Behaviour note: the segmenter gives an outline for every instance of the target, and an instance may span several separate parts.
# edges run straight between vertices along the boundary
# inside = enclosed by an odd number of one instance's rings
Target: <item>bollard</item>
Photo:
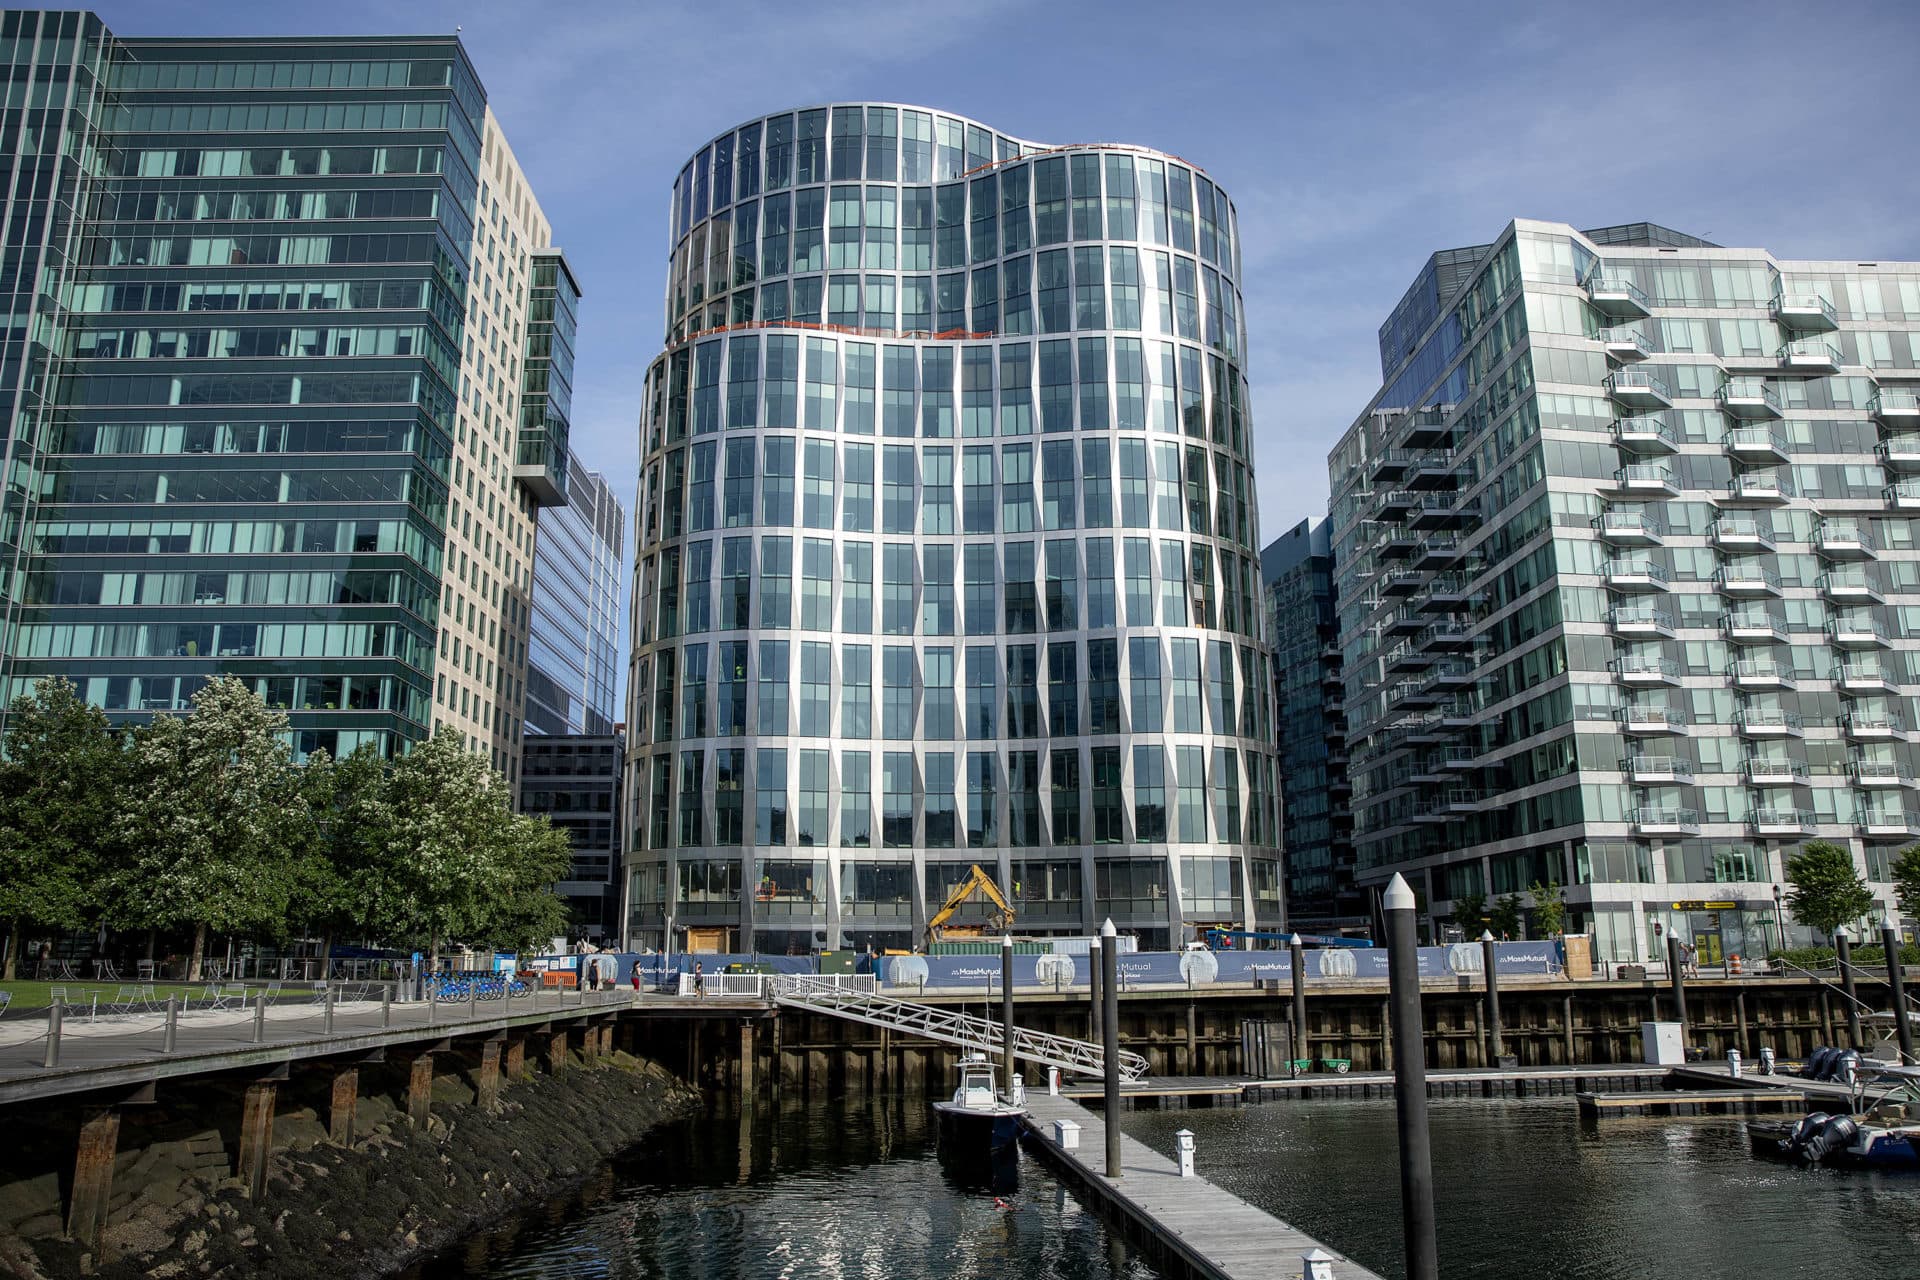
[[[437,1007],[438,1001],[432,985],[428,984],[423,991],[423,998],[426,1002],[427,1008],[427,1021],[430,1026],[437,1021]]]
[[[1499,997],[1495,941],[1490,930],[1483,930],[1480,940],[1483,959],[1487,1020],[1490,1044],[1488,1067],[1502,1068],[1505,1051]]]
[[[1401,874],[1395,873],[1382,899],[1388,934],[1391,1023],[1407,1280],[1438,1280],[1436,1229],[1427,1094],[1423,1015],[1417,953],[1416,896]]]
[[[1892,1010],[1895,1021],[1901,1065],[1911,1065],[1916,1062],[1913,1032],[1909,1017],[1902,960],[1900,954],[1900,938],[1896,929],[1890,926],[1883,926],[1882,935],[1886,966],[1892,995]]]
[[[179,996],[170,994],[167,999],[166,1018],[162,1052],[171,1055],[176,1050],[179,1008]]]
[[[1105,1151],[1106,1174],[1109,1179],[1119,1179],[1122,1174],[1121,1090],[1119,1057],[1118,1010],[1118,949],[1117,930],[1109,917],[1103,924],[1101,931],[1103,1065],[1104,1069]]]
[[[50,1069],[59,1066],[59,1055],[64,1013],[64,1001],[56,998],[50,1006],[47,1045],[43,1066]]]
[[[1334,1280],[1333,1257],[1316,1246],[1301,1256],[1301,1280]]]
[[[263,993],[255,999],[252,1038],[252,1042],[256,1044],[263,1043],[265,1038],[265,1021],[266,1001]]]
[[[392,985],[382,985],[382,1027],[386,1028],[391,1026],[392,1008]]]
[[[1775,1072],[1775,1064],[1776,1060],[1774,1051],[1771,1046],[1761,1046],[1759,1058],[1760,1064],[1759,1073],[1764,1076],[1772,1076]]]
[[[1001,1015],[1003,1047],[1003,1088],[1010,1101],[1014,1091],[1014,1080],[1016,1065],[1015,1042],[1013,942],[1010,934],[1001,937]]]
[[[1070,1151],[1079,1149],[1079,1136],[1081,1125],[1071,1120],[1054,1120],[1053,1125],[1055,1141],[1062,1151]]]
[[[1058,1066],[1049,1066],[1048,1071],[1048,1091],[1050,1096],[1058,1096],[1060,1091],[1061,1075]]]
[[[1182,1129],[1175,1132],[1178,1173],[1181,1178],[1195,1178],[1195,1136],[1190,1130]]]
[[[469,982],[468,989],[468,1001],[467,1018],[472,1021],[477,1015],[477,984]]]
[[[1737,1049],[1731,1049],[1727,1055],[1729,1074],[1732,1078],[1738,1079],[1742,1074],[1741,1059],[1741,1052]]]
[[[1865,1044],[1860,1019],[1860,1005],[1857,995],[1851,955],[1851,938],[1844,926],[1835,932],[1836,959],[1840,972],[1842,994],[1845,998],[1850,1048],[1861,1049]]]
[[[334,1031],[335,993],[334,987],[330,982],[324,992],[323,1030],[328,1035],[332,1035]]]
[[[1302,940],[1296,931],[1289,940],[1292,995],[1292,1041],[1290,1047],[1289,1077],[1296,1074],[1292,1064],[1293,1060],[1306,1060],[1312,1070],[1312,1055],[1309,1048],[1307,1025],[1307,1006],[1305,988],[1305,964]]]

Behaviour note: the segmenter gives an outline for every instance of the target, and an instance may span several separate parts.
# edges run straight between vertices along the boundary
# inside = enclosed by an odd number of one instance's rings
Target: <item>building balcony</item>
[[[1384,660],[1384,671],[1390,675],[1405,674],[1422,670],[1432,665],[1438,659],[1420,647],[1417,635],[1414,641],[1403,643]]]
[[[1722,619],[1721,629],[1729,641],[1738,644],[1770,644],[1787,642],[1788,634],[1785,621],[1765,608],[1748,608],[1729,611]]]
[[[1457,528],[1471,520],[1477,513],[1477,508],[1471,503],[1456,505],[1456,500],[1452,494],[1427,493],[1420,495],[1409,512],[1412,528],[1423,530],[1442,528]]]
[[[1476,767],[1476,754],[1472,748],[1464,746],[1450,746],[1442,749],[1437,758],[1437,766],[1442,770],[1455,773],[1471,770]]]
[[[1721,411],[1729,417],[1748,420],[1778,419],[1782,414],[1783,407],[1778,393],[1760,377],[1740,376],[1730,378],[1719,388],[1716,398]]]
[[[1829,332],[1838,328],[1837,312],[1832,303],[1816,293],[1777,294],[1770,303],[1770,317],[1784,328],[1799,332]]]
[[[1801,338],[1789,342],[1780,349],[1779,356],[1782,369],[1787,372],[1820,375],[1837,373],[1841,366],[1841,352],[1836,345],[1822,338]]]
[[[1396,727],[1400,740],[1410,745],[1431,745],[1449,742],[1456,735],[1456,731],[1446,725],[1438,714],[1416,717],[1409,723]]]
[[[1484,592],[1457,577],[1459,576],[1435,578],[1420,596],[1417,603],[1421,610],[1431,613],[1465,613],[1485,600]]]
[[[1476,788],[1462,788],[1456,787],[1449,789],[1442,794],[1440,804],[1449,815],[1463,816],[1479,811],[1489,794]]]
[[[1660,657],[1624,655],[1612,660],[1609,665],[1619,683],[1633,687],[1664,685],[1668,686],[1677,685],[1680,680],[1680,666],[1675,660]]]
[[[1870,614],[1844,613],[1831,618],[1827,625],[1829,640],[1834,647],[1844,649],[1878,649],[1891,647],[1891,640],[1885,627],[1878,619]]]
[[[1882,603],[1883,595],[1865,568],[1833,569],[1819,576],[1816,584],[1823,597],[1836,604]]]
[[[1391,597],[1405,597],[1418,593],[1425,581],[1425,575],[1412,570],[1391,570],[1381,576],[1376,586],[1382,596]]]
[[[1773,552],[1776,544],[1770,525],[1764,525],[1754,517],[1742,515],[1723,515],[1711,525],[1710,536],[1714,545],[1721,550],[1736,552]]]
[[[1683,758],[1669,755],[1635,755],[1621,761],[1622,770],[1634,784],[1672,784],[1691,783],[1694,775],[1693,763]]]
[[[1920,392],[1902,387],[1882,387],[1869,399],[1867,407],[1869,414],[1883,427],[1896,430],[1909,430],[1920,428]]]
[[[569,470],[568,427],[566,420],[550,410],[543,416],[523,422],[517,433],[512,478],[526,489],[534,505],[544,507],[564,505],[569,501],[567,491]]]
[[[1883,491],[1883,497],[1890,508],[1897,511],[1920,511],[1920,480],[1902,480],[1886,487]]]
[[[1885,469],[1900,475],[1911,475],[1920,472],[1920,434],[1901,432],[1880,442],[1876,447],[1876,455]]]
[[[1640,362],[1653,354],[1653,347],[1649,339],[1637,330],[1620,325],[1601,330],[1598,336],[1608,360],[1616,366]]]
[[[1399,481],[1410,471],[1419,455],[1415,450],[1394,447],[1385,451],[1375,459],[1370,476],[1375,485]]]
[[[1405,423],[1399,443],[1410,448],[1423,449],[1443,445],[1450,439],[1452,431],[1448,421],[1450,410],[1449,406],[1429,406],[1409,411],[1405,416]]]
[[[1472,686],[1479,678],[1478,669],[1473,663],[1454,660],[1438,664],[1426,677],[1426,685],[1440,691],[1452,693]]]
[[[1735,661],[1728,667],[1728,675],[1736,689],[1745,691],[1791,689],[1796,683],[1792,670],[1782,666],[1769,658],[1748,658]]]
[[[1779,809],[1755,809],[1750,811],[1748,823],[1750,832],[1757,836],[1795,836],[1809,834],[1814,828],[1815,816],[1812,810],[1783,808]]]
[[[1809,775],[1809,768],[1804,762],[1787,759],[1761,758],[1756,757],[1744,760],[1741,772],[1747,782],[1754,785],[1793,785],[1807,782]]]
[[[1602,540],[1614,546],[1654,546],[1663,544],[1666,531],[1664,523],[1659,517],[1643,509],[1621,509],[1604,511],[1593,523]]]
[[[1460,480],[1460,468],[1466,460],[1445,452],[1423,451],[1418,456],[1404,482],[1409,489],[1420,491],[1450,490],[1456,488]]]
[[[1735,726],[1740,735],[1754,739],[1759,739],[1804,736],[1803,722],[1799,714],[1774,708],[1748,708],[1735,712]]]
[[[1386,634],[1393,636],[1415,636],[1424,629],[1426,622],[1412,606],[1408,605],[1397,609],[1386,621],[1383,628]]]
[[[1651,836],[1675,836],[1698,835],[1700,828],[1698,810],[1687,808],[1642,806],[1631,809],[1628,816],[1636,835]]]
[[[1858,695],[1897,694],[1901,688],[1897,672],[1875,660],[1856,660],[1837,664],[1831,671],[1832,680],[1843,693]]]
[[[1409,559],[1417,553],[1421,545],[1421,538],[1409,531],[1397,530],[1384,535],[1373,549],[1377,559],[1388,562]]]
[[[1482,641],[1473,634],[1473,622],[1464,618],[1452,618],[1439,621],[1422,633],[1422,643],[1426,648],[1441,651],[1458,651],[1473,648]]]
[[[1733,475],[1729,483],[1727,504],[1763,504],[1772,505],[1786,502],[1793,496],[1793,487],[1788,474],[1780,471],[1760,470]]]
[[[1669,574],[1663,566],[1653,560],[1610,560],[1601,567],[1601,576],[1608,589],[1624,592],[1648,592],[1668,590]]]
[[[1659,415],[1639,415],[1617,418],[1612,425],[1612,436],[1618,448],[1639,455],[1673,454],[1678,451],[1681,443],[1678,433],[1672,425]]]
[[[1900,717],[1889,712],[1874,710],[1856,710],[1843,714],[1842,727],[1848,739],[1857,742],[1905,741],[1904,723]]]
[[[1821,520],[1815,531],[1814,544],[1817,552],[1830,561],[1869,560],[1877,558],[1878,549],[1866,521],[1846,518],[1827,518]]]
[[[1678,479],[1670,467],[1659,463],[1630,464],[1615,471],[1611,483],[1604,487],[1624,496],[1645,498],[1649,497],[1660,498],[1678,496],[1681,490]]]
[[[1377,511],[1380,519],[1393,522],[1403,521],[1415,505],[1415,496],[1411,491],[1403,489],[1388,491],[1381,500]]]
[[[1637,369],[1621,369],[1608,376],[1603,383],[1603,389],[1615,404],[1631,410],[1662,410],[1671,407],[1671,393],[1666,383],[1647,370]]]
[[[1438,535],[1425,539],[1414,557],[1416,568],[1425,571],[1443,569],[1457,561],[1463,553],[1463,544],[1461,539],[1453,535]]]
[[[1791,454],[1791,445],[1785,435],[1775,428],[1764,426],[1730,428],[1722,437],[1722,449],[1736,461],[1749,466],[1771,466],[1785,462]]]
[[[1407,781],[1419,786],[1438,785],[1453,781],[1452,775],[1441,770],[1439,754],[1433,753],[1420,758],[1407,776]]]
[[[1905,840],[1920,833],[1920,814],[1912,811],[1867,811],[1855,827],[1858,834],[1867,839]]]
[[[1735,598],[1779,597],[1782,593],[1782,582],[1778,574],[1771,570],[1756,565],[1728,564],[1717,570],[1714,579],[1715,587],[1722,595]]]
[[[1652,305],[1649,296],[1630,280],[1595,275],[1587,282],[1588,302],[1604,315],[1617,320],[1632,320],[1645,318],[1651,314]]]
[[[1850,764],[1849,771],[1855,785],[1862,788],[1871,789],[1895,788],[1913,785],[1914,780],[1897,761],[1857,760]]]
[[[1623,734],[1630,736],[1650,736],[1686,733],[1688,724],[1686,712],[1682,708],[1662,706],[1642,706],[1630,704],[1617,710],[1615,716]]]
[[[1675,633],[1673,618],[1668,612],[1643,605],[1616,606],[1607,611],[1611,634],[1622,638],[1673,637]]]
[[[1480,722],[1481,714],[1463,699],[1457,697],[1449,704],[1445,705],[1439,714],[1439,721],[1442,727],[1454,733],[1475,727]]]

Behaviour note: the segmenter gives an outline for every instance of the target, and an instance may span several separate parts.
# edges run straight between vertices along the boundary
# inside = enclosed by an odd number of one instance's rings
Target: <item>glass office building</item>
[[[1490,244],[1435,255],[1380,332],[1384,388],[1331,454],[1333,546],[1354,791],[1357,875],[1367,885],[1405,871],[1439,918],[1461,894],[1523,895],[1535,881],[1563,883],[1573,920],[1607,960],[1649,959],[1672,933],[1697,942],[1703,962],[1778,945],[1784,856],[1816,837],[1847,847],[1891,914],[1890,857],[1920,837],[1915,754],[1920,607],[1920,263],[1788,261],[1639,223],[1584,232],[1558,224],[1518,220]]]
[[[621,863],[621,797],[624,741],[614,733],[547,735],[530,732],[525,743],[519,795],[520,812],[549,817],[553,825],[568,835],[573,851],[568,876],[553,887],[568,902],[570,939],[602,944],[619,938],[619,870]]]
[[[950,887],[978,863],[1012,894],[1021,934],[1084,934],[1106,916],[1146,946],[1164,946],[1204,925],[1277,921],[1282,907],[1270,658],[1259,582],[1236,210],[1206,174],[1166,154],[1120,145],[1042,147],[933,110],[862,102],[778,113],[729,130],[696,151],[673,186],[665,351],[651,368],[643,417],[629,712],[628,940],[638,944],[774,950],[915,945]]]
[[[527,684],[526,732],[535,735],[610,735],[619,714],[615,693],[619,672],[617,653],[624,558],[626,511],[602,475],[585,469],[576,458],[570,461],[566,503],[544,510],[539,522],[533,574],[533,611]]]
[[[1330,523],[1324,519],[1302,521],[1262,550],[1261,567],[1276,665],[1277,729],[1282,798],[1286,929],[1318,934],[1365,929],[1369,916],[1366,900],[1354,887],[1351,788],[1347,775],[1346,719],[1335,606]]]
[[[549,250],[546,227],[457,38],[173,39],[114,37],[92,14],[10,12],[0,19],[10,89],[0,134],[7,170],[3,283],[10,315],[0,392],[7,400],[8,478],[3,503],[6,699],[57,673],[121,719],[177,709],[213,674],[238,674],[292,714],[300,750],[395,749],[448,722],[506,773],[516,773],[535,513],[563,436],[564,398],[541,381],[542,467],[515,465],[535,250]],[[541,366],[571,365],[571,345],[552,341]]]

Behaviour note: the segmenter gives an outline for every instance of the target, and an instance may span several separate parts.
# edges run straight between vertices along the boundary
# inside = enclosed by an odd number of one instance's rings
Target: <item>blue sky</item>
[[[775,109],[834,100],[903,100],[961,113],[1037,142],[1126,141],[1175,152],[1206,168],[1235,199],[1241,220],[1262,536],[1271,538],[1326,504],[1325,453],[1379,385],[1376,328],[1433,249],[1487,241],[1516,215],[1594,226],[1650,219],[1730,245],[1759,245],[1791,257],[1920,258],[1913,63],[1920,5],[1843,0],[1618,6],[1552,3],[1165,3],[978,0],[670,4],[642,2],[276,4],[126,0],[96,10],[120,34],[438,33],[457,27],[585,290],[575,387],[574,448],[630,501],[636,480],[636,416],[645,369],[661,343],[667,192],[683,159],[723,128]]]

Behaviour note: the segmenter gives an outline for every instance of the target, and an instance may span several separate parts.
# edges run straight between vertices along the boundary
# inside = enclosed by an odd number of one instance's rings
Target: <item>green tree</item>
[[[1564,932],[1566,915],[1562,888],[1557,881],[1550,880],[1543,884],[1537,880],[1529,887],[1534,902],[1533,919],[1535,930],[1550,940]]]
[[[1523,934],[1523,911],[1521,902],[1517,894],[1508,894],[1496,900],[1489,910],[1487,928],[1498,938],[1519,939]]]
[[[394,764],[386,787],[390,822],[370,915],[391,934],[423,942],[436,966],[441,944],[456,937],[483,944],[520,945],[556,932],[565,905],[552,893],[553,882],[564,877],[570,857],[566,837],[546,823],[513,814],[507,783],[452,730],[442,729]]]
[[[1902,913],[1920,919],[1920,844],[1902,850],[1892,864],[1891,877]]]
[[[1848,849],[1826,841],[1809,841],[1787,859],[1785,870],[1790,887],[1785,899],[1796,922],[1813,928],[1823,938],[1829,938],[1840,925],[1864,916],[1876,902],[1864,878],[1858,874]]]
[[[300,769],[300,782],[312,826],[292,851],[288,920],[321,939],[320,957],[323,963],[330,957],[333,941],[342,931],[364,932],[375,896],[369,879],[378,873],[390,832],[390,808],[386,801],[386,765],[372,744],[365,744],[338,761],[324,751],[315,752]]]
[[[287,716],[269,708],[243,681],[221,676],[194,693],[190,714],[159,716],[134,732],[131,753],[132,783],[118,829],[129,850],[116,883],[117,914],[121,923],[163,928],[191,925],[193,934],[187,979],[199,980],[209,932],[252,933],[276,927],[284,920],[291,890],[293,851],[310,838],[311,820],[292,757]]]
[[[39,681],[31,694],[17,698],[10,709],[4,758],[0,758],[0,922],[8,931],[0,977],[14,979],[23,931],[29,925],[73,930],[91,923],[101,899],[99,880],[111,859],[108,836],[126,776],[125,740],[99,709],[84,702],[70,682],[56,677]]]
[[[1486,899],[1483,893],[1464,893],[1453,897],[1450,918],[1453,925],[1461,929],[1468,939],[1477,938],[1486,925]]]

